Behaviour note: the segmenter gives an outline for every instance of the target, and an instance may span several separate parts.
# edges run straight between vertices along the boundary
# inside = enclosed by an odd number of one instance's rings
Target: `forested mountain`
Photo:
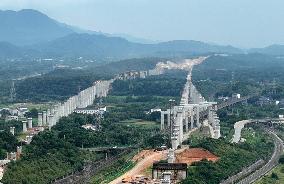
[[[0,58],[5,58],[18,57],[22,55],[23,54],[23,50],[20,48],[7,42],[0,42]]]
[[[141,48],[142,44],[138,44],[129,42],[123,38],[115,37],[108,37],[103,35],[87,34],[71,34],[64,37],[57,39],[53,41],[41,44],[36,45],[32,48],[39,51],[42,55],[62,57],[72,57],[79,56],[101,58],[111,57],[114,58],[129,58],[137,56],[142,51],[138,50]]]
[[[205,53],[232,53],[230,54],[242,53],[242,50],[239,49],[231,46],[223,46],[205,43],[204,42],[189,40],[172,40],[174,41],[162,42],[154,46],[156,52],[191,52],[196,54]]]
[[[35,77],[29,78],[16,82],[17,99],[21,101],[40,101],[59,100],[63,100],[70,96],[78,93],[79,89],[84,89],[92,85],[93,82],[97,80],[113,78],[115,75],[126,71],[135,70],[139,71],[142,70],[148,70],[154,68],[157,62],[161,61],[165,61],[165,59],[151,58],[145,58],[141,59],[133,59],[125,60],[104,65],[95,67],[90,67],[84,70],[72,69],[58,69],[43,75]],[[0,90],[4,90],[4,86],[0,86]]]
[[[85,30],[64,24],[57,21],[38,11],[29,9],[17,11],[0,11],[0,42],[8,42],[13,45],[7,45],[6,48],[0,50],[0,56],[11,58],[27,56],[36,57],[81,57],[79,56],[101,59],[116,60],[136,57],[155,56],[183,56],[213,53],[241,53],[242,51],[236,48],[229,46],[221,46],[204,43],[202,42],[181,40],[177,41],[164,42],[156,44],[147,44],[132,42],[122,37],[115,37],[111,34]],[[133,41],[138,39],[129,39]],[[124,37],[129,38],[129,36]]]
[[[196,41],[176,41],[164,42],[157,44],[143,44],[130,42],[125,39],[118,37],[110,37],[101,35],[82,33],[81,34],[75,33],[50,41],[24,47],[17,47],[10,44],[10,47],[15,48],[13,54],[9,54],[9,51],[4,49],[0,52],[3,56],[12,57],[26,56],[43,57],[61,57],[65,58],[80,57],[102,59],[115,60],[144,57],[184,57],[194,55],[218,53],[228,53],[232,54],[241,53],[242,51],[236,48],[229,46],[218,46]]]
[[[243,50],[230,46],[224,46],[189,40],[177,40],[159,43],[147,42],[152,44],[145,44],[146,41],[140,43],[131,41],[138,39],[127,39],[130,37],[122,34],[116,34],[117,37],[110,34],[99,32],[86,30],[64,24],[57,21],[38,11],[30,9],[26,9],[18,11],[0,11],[0,58],[14,58],[27,56],[34,57],[86,57],[100,59],[117,60],[138,57],[186,57],[192,55],[219,53],[238,54],[243,53]],[[252,49],[248,50],[249,53],[259,53],[271,55],[283,55],[284,51],[284,45],[273,45],[268,47]]]
[[[270,55],[283,56],[284,54],[284,45],[280,45],[274,44],[276,45],[271,45],[267,47],[262,48],[258,48],[250,49],[249,52],[254,53],[260,53]]]
[[[74,32],[73,30],[54,20],[50,18],[44,14],[35,10],[25,9],[26,10],[14,11],[0,11],[0,41],[4,41],[9,42],[16,45],[26,45],[53,40],[60,37],[65,36],[69,34]]]
[[[206,43],[195,41],[187,41],[183,40],[177,41],[164,42],[157,44],[143,44],[130,42],[125,39],[118,37],[110,37],[102,35],[80,34],[73,34],[66,36],[47,43],[36,45],[33,49],[40,51],[42,55],[72,57],[76,56],[80,56],[102,58],[124,59],[129,58],[137,57],[154,56],[163,56],[167,57],[172,56],[181,56],[198,54],[221,53],[229,53],[233,54],[237,53],[241,53],[242,51],[236,48],[229,46],[223,46],[211,45]]]

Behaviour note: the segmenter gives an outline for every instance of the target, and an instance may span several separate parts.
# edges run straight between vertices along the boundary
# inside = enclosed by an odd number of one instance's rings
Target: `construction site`
[[[178,64],[170,62],[164,63],[159,63],[155,66],[157,70],[162,71],[170,69],[180,69],[188,71],[187,80],[181,96],[180,104],[176,106],[171,105],[171,107],[165,111],[161,111],[161,131],[168,133],[171,137],[171,147],[160,151],[150,150],[144,150],[137,154],[132,161],[137,164],[130,170],[118,178],[112,181],[111,184],[126,183],[163,183],[165,184],[176,183],[187,178],[187,167],[193,163],[203,160],[206,160],[214,162],[218,160],[218,157],[206,150],[198,148],[189,148],[188,146],[182,145],[183,141],[187,140],[192,132],[198,130],[202,127],[208,127],[210,137],[217,139],[220,137],[220,129],[219,120],[216,114],[217,108],[217,103],[213,102],[207,102],[204,97],[200,94],[191,81],[192,70],[193,66],[202,63],[207,57],[201,57],[193,60],[185,60]]]
[[[202,160],[206,160],[216,162],[219,158],[215,155],[204,149],[198,148],[190,148],[186,146],[178,150],[174,151],[171,149],[161,151],[149,150],[143,150],[133,157],[132,161],[136,163],[135,167],[123,175],[111,182],[111,184],[126,183],[133,183],[131,184],[140,183],[154,184],[164,183],[176,183],[184,179],[187,175],[187,166],[189,166],[195,162],[198,162]]]

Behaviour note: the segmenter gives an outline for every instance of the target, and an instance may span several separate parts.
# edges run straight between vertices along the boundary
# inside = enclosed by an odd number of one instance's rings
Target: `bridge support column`
[[[38,126],[42,126],[42,121],[43,117],[42,119],[42,113],[38,113]]]
[[[171,120],[170,113],[169,111],[165,112],[167,113],[167,125],[169,129],[171,125],[170,118]]]
[[[208,108],[208,124],[213,126],[214,124],[214,120],[212,112],[212,108],[210,105]]]
[[[152,173],[152,179],[158,179],[158,171],[157,170],[153,170]]]
[[[47,113],[48,112],[44,111],[42,113],[42,122],[43,126],[46,126],[47,120]]]
[[[194,112],[192,107],[191,110],[190,114],[191,118],[190,116],[191,120],[190,119],[191,123],[191,131],[194,127]]]
[[[179,143],[181,144],[183,140],[183,118],[184,120],[182,112],[177,112],[179,113],[177,118],[178,118],[179,132]]]
[[[172,149],[176,150],[178,146],[178,138],[176,136],[172,136],[174,137],[171,137]]]
[[[196,106],[196,123],[198,128],[200,128],[201,124],[200,126],[199,114],[200,116],[199,112],[200,114],[199,107],[200,106]]]
[[[188,115],[189,114],[186,114],[185,119],[185,131],[188,132],[189,131],[189,127],[188,122],[189,124],[188,118],[189,120]]]
[[[163,126],[165,125],[164,122],[164,115],[165,115],[163,111],[161,111],[161,130],[163,131],[165,127]]]

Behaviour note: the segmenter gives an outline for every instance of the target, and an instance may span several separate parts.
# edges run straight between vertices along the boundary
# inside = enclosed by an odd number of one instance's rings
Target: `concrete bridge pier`
[[[185,132],[188,132],[189,130],[189,117],[188,112],[185,117]]]
[[[200,113],[199,115],[200,111],[199,106],[195,106],[196,110],[196,124],[197,128],[200,128],[201,127],[200,120],[200,116],[199,118]]]
[[[165,125],[164,118],[165,115],[163,111],[161,111],[161,126],[160,127],[162,131],[165,129]]]
[[[161,123],[160,128],[161,130],[165,130],[167,128],[169,129],[170,127],[170,111],[168,110],[166,111],[161,111]],[[166,126],[165,119],[165,115],[167,119],[167,127]]]
[[[38,126],[42,126],[42,113],[38,113]]]
[[[43,126],[45,126],[47,122],[47,112],[45,111],[42,112],[42,118],[43,116],[42,121]]]
[[[194,111],[192,107],[191,110],[190,115],[191,121],[190,119],[191,125],[191,131],[194,127]]]

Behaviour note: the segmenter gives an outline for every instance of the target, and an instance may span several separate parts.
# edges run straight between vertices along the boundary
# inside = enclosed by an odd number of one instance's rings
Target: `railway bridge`
[[[207,102],[203,96],[199,92],[193,84],[191,78],[192,68],[188,74],[186,83],[184,87],[179,105],[173,106],[171,105],[170,109],[161,112],[161,131],[169,131],[171,135],[171,141],[173,149],[177,149],[179,145],[181,145],[185,137],[189,131],[202,126],[209,126],[210,130],[211,137],[217,139],[221,136],[220,133],[220,122],[216,112],[218,109],[217,102]]]

